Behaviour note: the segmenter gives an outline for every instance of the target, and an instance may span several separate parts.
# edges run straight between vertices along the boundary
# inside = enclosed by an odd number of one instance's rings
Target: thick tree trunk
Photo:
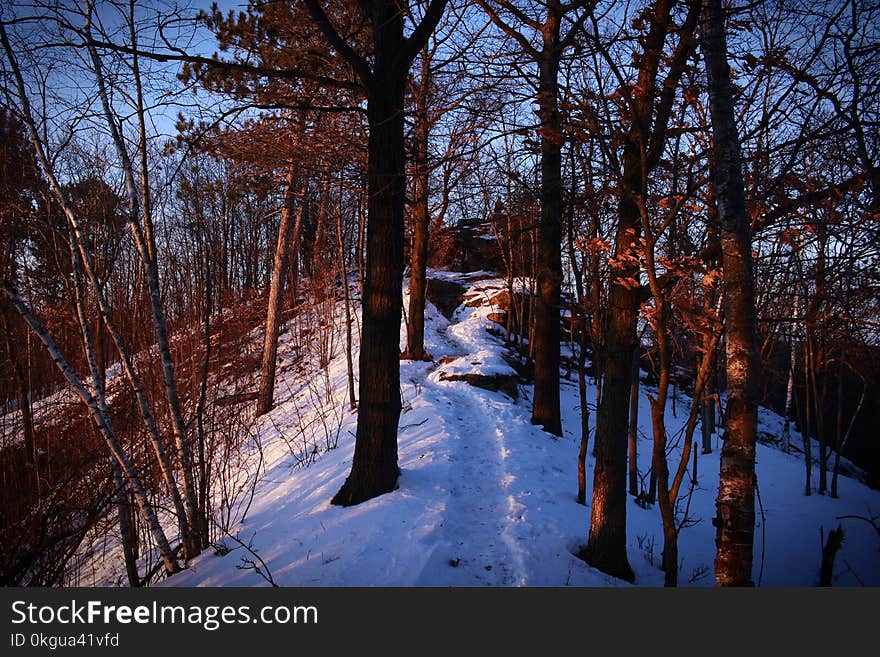
[[[724,278],[724,313],[727,324],[726,365],[728,403],[725,415],[725,434],[720,460],[720,477],[714,524],[717,528],[715,570],[718,586],[751,586],[755,517],[754,500],[756,479],[755,470],[755,455],[757,412],[757,371],[758,365],[755,329],[754,291],[750,225],[746,211],[740,142],[736,124],[728,63],[722,0],[703,0],[703,50],[708,81],[711,120],[714,140],[714,176],[721,235]]]
[[[324,35],[354,68],[366,92],[369,133],[368,144],[367,187],[368,205],[366,270],[363,285],[363,317],[361,338],[358,424],[351,472],[331,503],[341,505],[352,505],[394,490],[399,474],[397,459],[397,433],[401,407],[399,375],[400,367],[399,335],[402,310],[402,291],[404,256],[405,152],[404,133],[404,109],[405,83],[410,65],[435,28],[446,6],[446,0],[432,0],[421,20],[408,38],[404,38],[404,18],[399,3],[380,0],[362,3],[372,24],[372,65],[356,53],[339,34],[317,0],[306,0],[307,8]]]
[[[627,263],[618,271],[611,285],[602,388],[597,415],[596,436],[594,442],[596,457],[590,525],[588,543],[582,555],[589,564],[609,574],[631,581],[635,578],[626,554],[626,528],[627,458],[630,396],[632,383],[632,359],[638,344],[636,328],[640,303],[638,292],[630,282],[638,277],[638,269]],[[633,198],[641,187],[641,162],[637,145],[629,142],[624,152],[624,170],[618,210],[619,221],[615,246],[615,256],[622,256],[637,248],[640,220],[639,212]]]
[[[535,376],[532,423],[557,436],[562,436],[559,384],[560,342],[560,302],[562,278],[561,248],[562,228],[562,195],[561,158],[562,132],[558,107],[559,33],[559,20],[552,21],[548,18],[543,56],[539,64],[540,73],[538,98],[541,141],[541,220],[538,226],[537,259],[537,276],[538,296],[535,312],[534,346],[535,356]]]
[[[302,213],[302,202],[296,203],[297,196],[302,194],[305,184],[301,184],[299,190],[295,189],[295,168],[291,167],[288,172],[275,251],[267,311],[256,414],[262,415],[270,411],[273,405],[277,358],[277,351],[283,305],[285,281],[292,242],[298,242]]]
[[[377,70],[368,101],[368,118],[370,129],[368,145],[368,207],[366,272],[364,284],[361,347],[359,362],[359,410],[355,449],[351,472],[331,503],[341,505],[354,505],[395,489],[399,472],[397,460],[397,434],[401,405],[399,382],[399,338],[402,309],[401,295],[404,257],[404,237],[403,224],[405,191],[404,98],[404,80],[402,75],[380,76]]]

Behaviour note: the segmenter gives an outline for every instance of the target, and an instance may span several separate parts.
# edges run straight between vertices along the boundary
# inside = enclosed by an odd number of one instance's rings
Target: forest
[[[880,585],[880,4],[866,0],[258,0],[1,0],[0,25],[0,584],[8,586],[296,585]]]

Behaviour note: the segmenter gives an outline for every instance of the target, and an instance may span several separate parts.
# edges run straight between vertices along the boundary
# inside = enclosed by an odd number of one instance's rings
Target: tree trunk
[[[827,389],[827,375],[824,371],[818,372],[820,368],[825,369],[822,364],[824,349],[820,348],[819,352],[814,354],[814,361],[811,370],[811,378],[813,390],[814,408],[814,415],[816,419],[817,434],[819,451],[819,479],[817,492],[821,495],[825,494],[827,490],[827,442],[825,436],[825,400]],[[819,384],[819,374],[822,378],[821,391]]]
[[[637,279],[638,270],[629,263],[619,270],[611,284],[608,325],[606,333],[604,367],[601,396],[598,408],[594,446],[596,456],[590,526],[588,543],[582,555],[589,564],[609,574],[631,581],[635,578],[626,554],[627,458],[630,398],[632,383],[632,361],[639,342],[636,329],[640,303],[638,293],[627,279]],[[617,258],[636,248],[639,234],[639,211],[633,199],[641,187],[641,161],[638,145],[631,141],[626,145],[618,211],[619,218],[614,253]]]
[[[541,142],[541,220],[538,225],[537,246],[537,276],[538,296],[535,312],[534,349],[535,356],[532,424],[539,425],[548,433],[558,436],[562,435],[559,382],[560,344],[560,318],[559,314],[562,278],[561,249],[562,227],[562,197],[561,158],[562,132],[558,107],[559,33],[559,20],[552,21],[548,15],[544,53],[539,65],[540,73],[538,98]]]
[[[337,236],[338,256],[341,278],[345,315],[347,379],[350,409],[354,411],[357,407],[357,402],[354,381],[352,345],[352,320],[348,275],[346,267],[345,248],[343,229],[342,213],[341,207],[337,213]],[[340,201],[342,198],[342,192],[340,188]]]
[[[799,299],[797,292],[795,292],[793,302],[793,309],[789,348],[790,359],[784,414],[784,421],[782,441],[783,445],[783,449],[786,453],[790,451],[790,442],[792,405],[797,363],[796,334],[797,330]]]
[[[712,444],[712,437],[716,428],[716,407],[715,388],[712,383],[714,379],[713,373],[717,364],[715,353],[715,347],[718,336],[709,331],[703,337],[705,351],[711,351],[709,363],[710,371],[706,378],[702,400],[700,417],[701,421],[702,450],[704,454],[711,454],[713,449]],[[707,246],[713,254],[720,254],[721,249],[718,241],[717,216],[715,210],[715,196],[713,184],[709,183],[709,197],[712,205],[709,210],[710,215],[707,224],[708,242]],[[716,285],[714,277],[707,277],[703,279],[704,309],[707,315],[711,314],[716,305]],[[713,255],[706,264],[708,268],[717,266],[718,255]]]
[[[411,206],[413,225],[413,237],[410,262],[410,282],[407,330],[407,345],[403,358],[414,360],[431,360],[424,350],[424,333],[426,294],[426,276],[429,236],[429,185],[428,144],[430,133],[430,127],[427,106],[431,83],[431,70],[430,61],[427,56],[427,49],[423,49],[420,84],[417,91],[414,134],[413,195]]]
[[[857,418],[862,408],[868,389],[868,384],[865,383],[855,410],[851,417],[846,431],[841,440],[838,441],[838,447],[836,452],[832,477],[831,492],[832,497],[838,498],[838,480],[841,455],[846,446]]]
[[[399,473],[397,458],[397,434],[401,405],[399,382],[399,338],[402,309],[401,293],[404,257],[404,237],[403,224],[405,191],[404,98],[403,75],[379,76],[378,63],[372,88],[368,97],[369,138],[368,143],[368,208],[366,268],[364,285],[361,348],[359,360],[359,410],[355,449],[351,472],[342,487],[332,499],[333,504],[349,506],[394,490]]]
[[[137,552],[136,545],[137,537],[132,526],[132,520],[124,478],[122,471],[118,464],[111,459],[111,465],[113,473],[115,488],[115,494],[123,555],[129,586],[134,588],[140,586],[140,579],[137,566]]]
[[[21,414],[26,461],[33,472],[35,487],[39,495],[40,486],[36,447],[35,435],[30,397],[28,393],[27,381],[24,370],[16,354],[12,338],[12,329],[10,325],[10,319],[6,314],[5,303],[4,307],[0,313],[0,321],[2,321],[6,351],[12,366],[16,389],[18,404],[18,409]]]
[[[701,422],[702,450],[704,454],[712,454],[712,437],[715,427],[715,408],[714,401],[708,391],[701,403]]]
[[[811,354],[811,331],[810,326],[806,325],[804,345],[804,422],[802,430],[802,438],[805,460],[805,496],[811,496],[812,490],[812,446],[811,442],[812,424],[811,419],[812,409],[810,375],[810,371],[812,359]]]
[[[629,494],[634,496],[638,495],[638,467],[637,458],[638,450],[637,446],[638,436],[639,398],[639,372],[640,366],[639,351],[638,349],[633,353],[632,366],[632,383],[630,395],[628,446],[628,454]]]
[[[724,281],[724,313],[727,324],[726,367],[728,401],[725,416],[725,434],[720,460],[720,479],[716,507],[716,583],[720,586],[751,586],[755,517],[754,500],[756,479],[755,470],[755,455],[757,412],[757,368],[753,272],[751,249],[751,231],[746,209],[739,134],[736,125],[728,62],[722,0],[703,0],[703,50],[708,81],[710,113],[714,140],[713,169],[721,234]]]
[[[581,408],[581,437],[578,458],[578,487],[577,502],[586,506],[586,458],[588,449],[589,431],[589,410],[587,404],[587,394],[585,366],[587,341],[586,316],[582,311],[580,325],[578,360],[578,381],[579,401]],[[572,313],[572,321],[574,321],[574,313]]]
[[[274,258],[266,320],[257,405],[257,416],[270,412],[273,404],[277,359],[277,351],[283,305],[285,280],[288,267],[291,243],[298,241],[302,214],[302,202],[296,203],[297,196],[301,196],[305,188],[305,183],[301,182],[298,191],[294,187],[295,168],[291,166],[288,172]]]
[[[838,358],[836,395],[836,420],[835,425],[834,460],[832,468],[832,474],[831,489],[830,493],[832,498],[838,498],[838,493],[837,484],[839,468],[841,446],[843,435],[843,413],[844,391],[844,379],[843,374],[844,370],[845,354],[842,348]]]
[[[404,259],[404,208],[406,188],[404,125],[405,83],[410,65],[435,28],[445,9],[446,0],[432,0],[419,23],[408,38],[404,38],[404,17],[399,4],[385,0],[364,2],[372,27],[372,66],[352,49],[339,34],[317,0],[306,0],[308,11],[325,36],[353,67],[366,93],[368,126],[367,199],[368,206],[366,271],[363,289],[359,394],[360,407],[352,469],[342,487],[331,500],[334,505],[353,505],[393,490],[399,476],[397,442],[397,433],[401,407],[399,374],[400,368],[399,334],[402,311],[402,290]]]
[[[204,521],[201,527],[201,537],[203,545],[210,545],[210,527],[207,521],[210,505],[209,494],[211,481],[209,457],[206,447],[206,434],[204,424],[205,409],[207,401],[207,390],[212,353],[211,346],[211,316],[213,312],[213,279],[211,269],[211,250],[206,239],[202,261],[204,268],[204,304],[203,327],[204,352],[201,367],[198,398],[196,408],[197,446],[199,459],[198,466],[199,515]]]

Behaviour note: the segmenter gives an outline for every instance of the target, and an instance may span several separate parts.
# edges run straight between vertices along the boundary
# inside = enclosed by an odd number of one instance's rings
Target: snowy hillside
[[[589,567],[573,555],[586,541],[590,509],[575,503],[579,418],[576,381],[563,381],[564,437],[558,440],[530,425],[530,388],[520,385],[517,398],[448,378],[470,374],[514,374],[501,341],[489,333],[491,306],[459,306],[450,322],[429,304],[426,321],[426,346],[435,362],[401,362],[403,405],[399,435],[401,475],[397,491],[351,508],[332,507],[328,502],[348,474],[353,453],[356,416],[347,410],[345,358],[339,345],[329,368],[328,390],[335,401],[334,413],[322,412],[319,424],[331,448],[306,459],[292,447],[298,426],[308,418],[308,403],[319,392],[292,365],[289,332],[282,336],[276,409],[257,424],[265,462],[246,521],[231,531],[264,561],[261,571],[281,586],[484,586],[603,586],[624,584]],[[880,585],[880,536],[864,521],[834,519],[847,514],[866,516],[880,512],[880,493],[842,476],[839,499],[802,495],[803,459],[759,444],[757,466],[763,513],[758,509],[754,579],[764,585],[815,585],[820,561],[820,531],[843,525],[847,536],[835,565],[835,585]],[[718,449],[698,461],[698,481],[688,511],[695,524],[682,530],[679,541],[681,585],[713,586],[714,530],[711,524],[718,480]],[[259,561],[236,540],[224,539],[225,549],[205,551],[188,569],[163,583],[172,586],[261,586],[269,583],[242,560]],[[628,555],[639,585],[662,586],[660,566],[662,535],[659,510],[640,508],[630,495],[628,502]],[[503,284],[499,279],[467,280],[468,275],[433,272],[437,276],[468,282],[470,298],[490,298]],[[640,414],[643,424],[639,450],[640,472],[647,472],[650,464],[649,411],[643,394]],[[667,413],[668,434],[675,436],[686,417],[686,399],[679,395],[677,418]],[[779,435],[781,418],[762,409],[760,430]],[[591,492],[592,461],[589,457],[587,491]]]

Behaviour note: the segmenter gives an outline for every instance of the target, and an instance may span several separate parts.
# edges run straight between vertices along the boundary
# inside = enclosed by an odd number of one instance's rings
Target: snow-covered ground
[[[564,436],[558,440],[529,424],[531,387],[520,386],[517,399],[447,378],[450,374],[513,374],[501,340],[489,333],[491,306],[459,306],[450,322],[429,303],[426,320],[426,346],[435,362],[401,362],[401,381],[404,404],[399,433],[400,489],[351,508],[331,507],[329,500],[348,474],[353,453],[356,416],[347,409],[345,360],[340,339],[323,382],[295,367],[290,332],[282,337],[275,409],[256,424],[265,462],[246,519],[229,530],[263,560],[265,574],[281,586],[605,586],[626,584],[591,568],[574,555],[586,541],[590,509],[575,503],[580,414],[575,377],[562,383]],[[880,512],[880,493],[850,478],[840,477],[840,499],[803,495],[804,459],[759,444],[757,458],[761,505],[756,529],[754,579],[762,585],[810,586],[816,583],[821,555],[820,533],[842,524],[847,535],[835,565],[835,585],[880,585],[880,538],[871,526],[861,520],[835,519],[844,515],[870,516]],[[689,526],[682,530],[679,541],[681,585],[713,586],[714,530],[711,523],[718,481],[718,450],[698,457],[698,481],[688,507]],[[258,561],[242,544],[228,537],[221,541],[230,551],[208,549],[184,571],[161,584],[173,586],[268,586],[268,581],[242,560]],[[659,510],[639,507],[630,495],[627,508],[628,554],[639,585],[662,586],[663,574],[659,569],[662,538]],[[503,287],[502,280],[435,272],[435,276],[466,283],[469,297],[489,298]],[[640,411],[642,434],[639,444],[639,469],[646,474],[650,465],[649,408],[643,394]],[[689,399],[679,394],[676,418],[669,407],[666,428],[674,439],[686,419]],[[113,549],[106,552],[99,583],[112,583],[120,566]],[[761,430],[773,435],[781,434],[781,418],[762,408]],[[588,504],[594,462],[588,458]],[[311,453],[296,446],[310,442],[320,447]],[[674,447],[669,458],[674,467],[679,451]]]

